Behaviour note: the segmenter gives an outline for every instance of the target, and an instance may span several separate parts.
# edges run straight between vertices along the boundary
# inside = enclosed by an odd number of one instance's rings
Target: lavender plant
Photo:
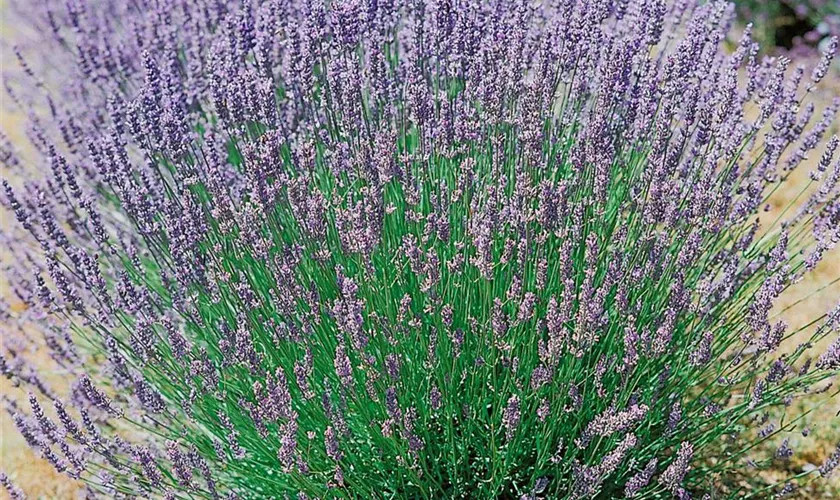
[[[837,457],[782,484],[740,488],[733,479],[750,459],[759,468],[795,452],[787,444],[765,460],[754,449],[797,428],[803,416],[791,403],[827,389],[840,368],[840,306],[811,321],[811,340],[782,354],[779,345],[795,333],[771,311],[775,298],[816,266],[840,235],[838,138],[816,151],[840,104],[837,100],[814,123],[809,91],[824,77],[837,43],[810,74],[785,59],[760,59],[748,31],[731,55],[721,51],[734,11],[726,2],[607,1],[245,0],[158,0],[147,6],[128,0],[75,0],[30,6],[21,15],[41,32],[36,45],[19,47],[20,75],[5,82],[12,100],[27,113],[32,152],[18,153],[3,139],[5,172],[28,178],[22,189],[4,181],[5,203],[19,223],[3,233],[14,260],[5,271],[22,306],[4,310],[4,327],[46,347],[72,386],[63,394],[26,360],[26,350],[8,342],[0,367],[7,377],[30,388],[29,407],[6,401],[17,427],[32,447],[60,471],[86,482],[90,496],[113,498],[611,498],[769,497],[831,473]],[[759,216],[769,196],[808,155],[822,155],[809,187],[773,221]],[[9,493],[24,495],[3,475]]]

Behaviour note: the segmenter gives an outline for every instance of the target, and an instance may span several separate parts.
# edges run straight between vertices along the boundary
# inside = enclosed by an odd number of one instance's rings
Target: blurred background
[[[826,41],[830,35],[840,34],[840,3],[836,0],[734,0],[739,20],[742,24],[753,23],[755,39],[765,48],[786,52],[790,55],[808,56],[813,53],[813,49]]]
[[[819,51],[833,35],[840,35],[840,0],[736,0],[739,30],[752,23],[754,36],[762,45],[765,55],[775,57],[790,57],[795,65],[813,66],[819,57]],[[7,408],[17,402],[26,401],[27,393],[2,377],[0,386],[0,467],[30,498],[57,499],[84,498],[83,484],[58,473],[44,460],[31,451],[16,430]],[[770,480],[778,480],[816,468],[840,441],[840,400],[823,400],[801,403],[815,408],[804,423],[822,431],[803,436],[800,431],[786,436],[795,452],[793,459],[760,473]],[[809,318],[820,316],[838,303],[840,292],[840,250],[839,246],[829,253],[815,272],[789,290],[776,304],[776,313],[787,320],[792,330],[809,323]],[[12,47],[23,39],[32,40],[37,34],[23,32],[12,23],[13,16],[7,0],[0,0],[0,75],[4,79],[18,67]],[[770,222],[802,192],[809,179],[808,175],[823,152],[819,146],[771,198],[770,209],[763,217]],[[17,148],[26,151],[26,134],[23,128],[24,121],[12,106],[4,92],[0,91],[0,129]],[[816,117],[835,98],[840,97],[840,64],[836,59],[829,75],[818,90],[809,97],[816,105]],[[0,349],[30,349],[37,352],[37,339],[27,339],[25,327],[0,326]],[[807,488],[796,493],[797,498],[840,498],[840,474],[836,473],[829,482],[815,481]],[[43,354],[40,368],[49,384],[59,389],[68,384],[48,357]],[[0,272],[0,296],[12,311],[23,306],[11,292],[5,274]],[[806,329],[782,346],[790,350],[810,336],[811,330]],[[0,234],[13,223],[6,211],[0,211]],[[743,480],[756,474],[745,459]],[[840,133],[836,121],[825,137]],[[11,258],[0,249],[0,264]],[[0,177],[9,176],[8,172],[0,165]],[[773,454],[771,450],[758,450],[757,455]],[[5,491],[0,491],[0,498],[7,498]]]

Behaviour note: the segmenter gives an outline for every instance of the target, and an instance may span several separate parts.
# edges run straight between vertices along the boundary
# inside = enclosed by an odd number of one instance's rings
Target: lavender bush
[[[770,497],[831,473],[840,455],[782,485],[761,484],[756,471],[795,453],[782,439],[803,421],[793,402],[830,387],[840,368],[840,306],[812,320],[810,341],[781,354],[778,346],[797,332],[770,312],[775,298],[814,268],[840,235],[840,162],[834,160],[837,136],[817,151],[840,102],[817,112],[808,94],[825,74],[838,44],[834,41],[817,67],[808,72],[784,59],[760,59],[748,31],[730,55],[721,50],[734,13],[724,2],[608,1],[245,0],[73,0],[29,5],[19,15],[40,35],[17,49],[21,72],[5,81],[10,97],[27,115],[31,151],[18,153],[3,139],[2,156],[8,174],[28,177],[23,187],[4,182],[5,202],[19,224],[3,233],[15,261],[5,270],[23,307],[4,311],[6,327],[46,346],[71,386],[64,394],[27,362],[26,349],[8,341],[1,371],[30,390],[29,406],[6,401],[17,427],[32,447],[60,471],[86,482],[91,497],[238,498],[645,498]],[[806,157],[822,156],[801,196],[774,219],[758,218],[770,195]],[[748,460],[753,489],[738,485]],[[771,441],[780,447],[765,458],[754,452]],[[32,179],[32,167],[46,171],[43,180]],[[24,495],[3,475],[10,494]]]

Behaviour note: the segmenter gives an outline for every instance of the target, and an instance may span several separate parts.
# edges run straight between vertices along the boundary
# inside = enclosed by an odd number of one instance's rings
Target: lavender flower
[[[15,485],[8,477],[4,472],[0,472],[0,484],[2,484],[12,500],[25,500],[26,498],[22,490]]]
[[[667,488],[676,496],[682,489],[681,484],[685,476],[689,470],[689,465],[693,457],[693,446],[688,442],[682,442],[678,450],[672,463],[664,470],[659,478],[659,483]]]
[[[340,341],[336,348],[335,354],[334,365],[336,374],[344,385],[349,386],[352,382],[352,368],[348,355],[347,357],[346,349],[343,343]]]
[[[819,472],[822,477],[828,477],[839,464],[840,466],[840,443],[833,452],[827,457],[823,463],[819,468]]]
[[[332,426],[328,426],[325,432],[325,437],[324,439],[327,456],[334,460],[338,462],[342,460],[343,456],[340,450],[336,434]]]
[[[82,375],[82,377],[77,381],[79,393],[89,402],[100,409],[105,411],[114,416],[121,416],[122,412],[114,407],[110,399],[93,386],[92,382],[87,375]]]
[[[785,460],[789,460],[793,455],[793,449],[789,445],[789,439],[786,438],[780,445],[777,449],[775,453],[775,457],[779,459]]]
[[[837,51],[838,45],[838,37],[835,36],[831,38],[823,53],[820,61],[814,68],[810,79],[816,84],[824,78],[829,68],[829,66]]]
[[[163,476],[149,449],[141,446],[138,446],[134,448],[132,453],[134,458],[140,465],[144,479],[150,483],[151,487],[158,488],[161,486],[163,480]]]
[[[442,395],[440,391],[437,387],[433,387],[430,391],[429,399],[429,403],[430,407],[434,410],[439,410],[441,406]]]
[[[602,414],[596,417],[587,425],[580,442],[580,447],[585,447],[592,438],[596,437],[607,437],[618,432],[624,432],[645,418],[649,408],[645,405],[633,405],[626,410],[620,411],[610,408]]]
[[[633,498],[643,489],[648,485],[652,477],[656,471],[656,467],[658,462],[656,458],[653,458],[646,464],[644,468],[631,477],[626,483],[624,493],[627,498]]]
[[[508,399],[507,404],[503,412],[502,420],[502,424],[505,429],[506,440],[511,440],[520,422],[521,416],[520,403],[519,396],[513,395]]]
[[[706,364],[710,361],[712,352],[711,351],[712,345],[714,338],[713,333],[708,331],[703,333],[702,339],[696,349],[691,352],[689,356],[689,360],[693,366],[701,366]]]
[[[285,471],[290,472],[295,462],[297,451],[297,439],[298,425],[294,417],[280,427],[280,447],[277,453],[278,460]]]
[[[835,41],[810,76],[786,58],[761,59],[748,28],[731,53],[724,50],[734,11],[723,2],[691,0],[576,1],[323,0],[127,1],[10,0],[12,17],[34,35],[14,50],[19,67],[3,77],[10,103],[26,115],[23,148],[0,135],[0,158],[11,178],[3,182],[4,245],[11,260],[3,266],[15,304],[0,306],[3,341],[0,374],[33,393],[27,408],[7,403],[20,434],[57,469],[84,480],[107,496],[240,498],[332,495],[375,499],[388,484],[402,497],[546,498],[640,496],[665,491],[684,499],[705,477],[725,478],[739,464],[707,460],[722,452],[740,457],[754,438],[737,432],[768,409],[801,397],[837,367],[837,345],[816,356],[811,347],[836,329],[835,315],[815,327],[814,338],[787,356],[773,359],[787,328],[771,318],[777,298],[816,267],[838,239],[836,139],[829,140],[814,172],[815,193],[768,227],[759,213],[767,198],[823,141],[839,108],[834,102],[820,115],[800,97],[827,74]],[[28,358],[43,349],[73,383],[69,393],[48,386]],[[816,370],[793,370],[800,359],[815,359]]]
[[[833,343],[829,345],[825,352],[819,357],[815,366],[818,369],[832,370],[840,368],[840,339],[836,339]]]
[[[187,458],[181,451],[177,442],[173,441],[168,441],[166,444],[166,450],[167,456],[171,463],[173,472],[178,482],[182,486],[189,487],[192,479],[192,467]]]

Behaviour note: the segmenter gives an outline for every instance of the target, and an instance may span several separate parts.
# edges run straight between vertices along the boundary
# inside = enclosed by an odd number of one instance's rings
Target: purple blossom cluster
[[[836,40],[810,73],[786,59],[761,58],[748,29],[730,53],[723,50],[734,16],[730,3],[693,0],[483,0],[153,0],[49,0],[19,11],[18,18],[41,33],[37,44],[16,49],[20,70],[4,82],[10,101],[26,114],[27,150],[0,136],[4,174],[27,182],[3,181],[5,208],[17,222],[1,239],[16,260],[4,268],[17,304],[0,309],[8,338],[0,362],[3,375],[31,390],[26,410],[9,398],[5,405],[28,444],[62,473],[85,480],[90,497],[239,498],[654,498],[716,495],[704,474],[713,455],[716,473],[737,469],[740,452],[717,456],[713,444],[728,436],[736,443],[743,424],[760,422],[765,440],[790,427],[772,426],[770,410],[806,396],[840,370],[837,340],[819,354],[811,348],[838,331],[840,306],[821,319],[809,343],[784,356],[776,352],[790,331],[772,314],[775,300],[820,261],[840,237],[840,163],[830,129],[838,104],[817,112],[806,100],[832,63]],[[758,216],[770,193],[810,156],[818,156],[813,195],[769,226]],[[57,392],[28,359],[35,348],[46,350],[72,384],[68,393]],[[0,480],[13,497],[22,495],[4,474]]]

